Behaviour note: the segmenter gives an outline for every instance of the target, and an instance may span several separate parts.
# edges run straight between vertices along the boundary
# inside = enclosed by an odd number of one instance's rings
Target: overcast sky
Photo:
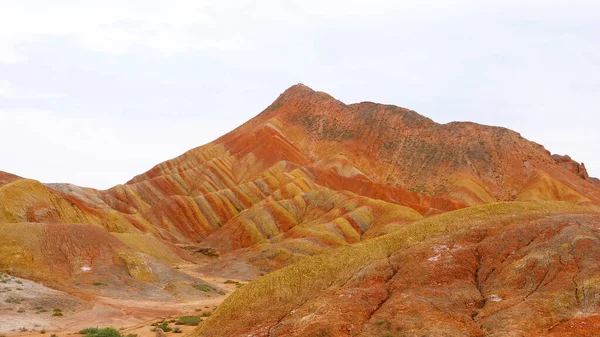
[[[0,170],[47,182],[67,182],[103,189],[126,181],[158,163],[217,138],[260,112],[288,87],[299,82],[328,93],[345,102],[372,101],[408,107],[441,123],[457,120],[509,127],[555,153],[570,154],[574,159],[585,162],[591,174],[600,176],[600,1],[531,1],[371,0],[367,1],[287,0],[211,1],[195,0],[145,1],[0,0]]]

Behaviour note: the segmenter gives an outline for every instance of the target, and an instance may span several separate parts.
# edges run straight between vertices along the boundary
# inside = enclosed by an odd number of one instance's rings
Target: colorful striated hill
[[[600,325],[597,307],[600,297],[597,243],[600,205],[600,185],[581,165],[567,156],[555,155],[511,130],[465,122],[439,124],[408,109],[366,102],[348,105],[298,83],[284,92],[262,113],[221,138],[162,163],[122,185],[103,191],[66,184],[44,184],[0,171],[0,223],[3,243],[0,247],[0,271],[31,279],[71,293],[89,295],[104,291],[103,296],[170,296],[166,285],[190,281],[174,267],[186,263],[196,263],[202,274],[243,279],[261,278],[237,290],[194,334],[200,336],[314,336],[433,335],[461,336],[565,334]],[[105,289],[92,286],[99,280],[111,286]]]

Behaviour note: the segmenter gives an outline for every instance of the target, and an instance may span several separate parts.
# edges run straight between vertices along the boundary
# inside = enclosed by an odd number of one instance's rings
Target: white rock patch
[[[502,299],[499,295],[495,294],[492,294],[491,297],[491,301],[494,302],[498,302],[502,301]]]
[[[426,260],[430,261],[438,261],[440,259],[441,255],[439,253],[438,255],[431,257]]]

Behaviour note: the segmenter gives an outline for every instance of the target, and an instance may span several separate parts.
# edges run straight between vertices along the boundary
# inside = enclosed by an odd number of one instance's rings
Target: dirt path
[[[40,336],[42,329],[49,335],[54,333],[58,336],[77,335],[79,330],[90,327],[113,327],[121,330],[123,334],[136,334],[140,337],[149,337],[154,336],[151,324],[161,320],[176,320],[182,316],[190,315],[199,316],[205,313],[214,311],[237,287],[236,282],[246,283],[246,281],[236,280],[226,284],[227,279],[212,277],[200,274],[194,271],[199,265],[182,265],[177,269],[195,278],[201,279],[210,284],[225,290],[225,294],[216,297],[186,300],[178,300],[170,302],[147,300],[137,300],[101,297],[96,297],[93,304],[85,306],[80,305],[80,309],[63,317],[53,317],[49,314],[41,315],[33,311],[17,314],[9,311],[10,316],[1,314],[0,321],[0,334],[9,337],[17,336],[21,337]],[[53,296],[68,295],[63,293],[59,294],[55,291],[25,280],[20,281],[38,292],[31,296]],[[178,326],[184,334],[192,331],[194,327],[184,326]],[[11,324],[8,328],[5,324]],[[172,323],[170,327],[176,327]]]

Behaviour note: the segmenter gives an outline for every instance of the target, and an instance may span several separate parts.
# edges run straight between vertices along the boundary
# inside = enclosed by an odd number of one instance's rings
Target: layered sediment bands
[[[6,172],[0,171],[0,186],[1,186],[14,181],[16,180],[23,179],[20,177]]]
[[[94,280],[101,280],[115,282],[121,282],[122,277],[130,277],[144,281],[153,280],[155,277],[140,254],[134,251],[103,229],[93,226],[81,224],[68,224],[15,223],[2,225],[3,237],[7,244],[2,246],[2,269],[15,275],[49,283],[62,283],[70,280],[90,283]]]
[[[111,234],[101,227],[82,224],[2,223],[2,237],[3,243],[0,247],[0,271],[39,282],[48,286],[82,296],[97,295],[126,298],[139,298],[172,299],[173,295],[165,290],[165,286],[171,284],[189,284],[193,281],[190,277],[170,268],[171,265],[193,261],[193,257],[173,245],[150,236],[137,234]],[[188,291],[193,291],[192,287],[188,285]]]
[[[542,146],[526,140],[517,133],[504,128],[484,126],[472,123],[452,123],[441,125],[410,110],[393,106],[365,103],[346,105],[324,93],[316,92],[302,85],[297,85],[287,90],[266,110],[254,119],[216,141],[240,151],[239,142],[248,143],[239,134],[250,134],[267,124],[278,125],[291,144],[319,167],[326,158],[336,157],[353,163],[360,177],[430,195],[446,197],[450,196],[475,204],[501,200],[512,200],[514,194],[521,190],[536,173],[542,172],[582,193],[587,197],[598,201],[598,190],[592,187],[591,179],[573,179],[573,173],[558,164]],[[472,195],[487,195],[476,199]]]
[[[561,324],[581,319],[581,312],[588,312],[593,319],[597,303],[595,281],[600,272],[597,264],[600,254],[590,249],[598,239],[599,216],[567,203],[525,203],[513,202],[474,207],[416,221],[390,234],[308,258],[274,272],[243,287],[226,300],[206,323],[197,329],[193,336],[223,335],[286,336],[326,335],[331,336],[369,336],[390,334],[468,336],[501,335],[544,335]],[[582,325],[577,331],[584,333],[591,331]]]
[[[0,171],[0,240],[0,270],[84,292],[94,288],[80,288],[98,279],[126,293],[164,292],[168,280],[179,280],[181,275],[169,267],[195,260],[179,246],[215,253],[206,270],[248,278],[273,272],[239,289],[196,334],[216,336],[256,335],[360,335],[518,335],[563,333],[573,326],[587,334],[581,326],[596,324],[596,275],[599,252],[595,250],[598,217],[589,213],[600,211],[600,182],[589,176],[584,166],[567,156],[552,156],[548,151],[511,130],[466,122],[439,124],[406,108],[372,103],[345,104],[324,93],[297,84],[287,90],[259,115],[218,139],[159,164],[125,183],[103,191],[66,184],[45,184]]]
[[[370,230],[375,231],[386,225],[397,223],[403,224],[423,218],[418,212],[410,208],[354,195],[347,192],[338,192],[322,189],[296,195],[292,198],[276,200],[272,197],[234,218],[205,240],[204,244],[214,247],[219,247],[225,251],[231,251],[260,244],[281,242],[294,239],[305,239],[304,243],[312,242],[315,246],[334,247],[359,242],[364,234]]]

